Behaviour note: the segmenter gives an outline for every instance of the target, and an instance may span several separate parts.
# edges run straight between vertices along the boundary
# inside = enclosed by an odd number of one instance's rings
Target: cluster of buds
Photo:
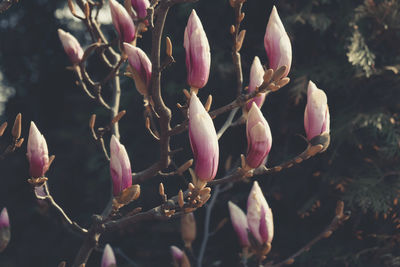
[[[6,208],[3,208],[1,212],[0,213],[0,252],[2,252],[7,246],[10,240],[11,234],[10,229],[10,225],[8,213]]]
[[[213,180],[215,177],[218,169],[219,155],[219,149],[218,140],[214,125],[212,120],[208,113],[196,95],[192,93],[190,100],[188,115],[189,117],[189,135],[191,147],[194,155],[195,163],[195,172],[194,183],[197,187],[202,188],[209,181]]]
[[[184,46],[186,54],[187,80],[188,83],[191,87],[191,91],[197,93],[198,89],[203,88],[206,84],[208,80],[210,71],[211,57],[209,43],[201,22],[194,9],[189,18],[184,34]]]
[[[113,250],[109,244],[106,244],[106,245],[103,252],[101,263],[101,267],[116,267],[116,259]]]
[[[243,167],[251,169],[257,168],[266,162],[268,155],[272,145],[272,137],[270,129],[268,123],[265,119],[263,115],[258,107],[254,101],[250,110],[248,114],[246,126],[247,141],[248,143],[246,159],[246,166]]]
[[[247,256],[254,254],[261,258],[270,252],[274,232],[273,217],[272,212],[257,182],[255,181],[248,197],[247,206],[247,215],[236,205],[232,202],[228,203],[232,224],[239,238],[240,243],[245,253],[249,253]]]

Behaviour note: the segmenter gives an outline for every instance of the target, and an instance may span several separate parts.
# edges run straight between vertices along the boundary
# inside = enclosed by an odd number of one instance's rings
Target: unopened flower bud
[[[172,246],[170,247],[174,265],[176,267],[190,267],[190,264],[188,259],[185,253],[177,247],[176,246]]]
[[[74,36],[67,32],[61,29],[58,29],[58,34],[64,49],[70,60],[73,64],[78,64],[82,59],[84,53],[82,48],[78,41]]]
[[[118,32],[119,36],[121,42],[125,42],[129,43],[133,41],[135,38],[136,30],[133,22],[132,19],[127,11],[124,7],[124,6],[119,3],[115,0],[109,0],[109,2],[111,13],[112,21],[117,32]]]
[[[104,249],[101,263],[101,267],[116,267],[116,259],[113,251],[110,245],[108,244],[107,243]]]
[[[196,223],[195,218],[193,213],[191,212],[192,213],[187,213],[181,216],[181,230],[182,238],[184,242],[186,247],[190,248],[193,241],[195,240],[196,236]]]
[[[8,213],[6,208],[3,208],[0,214],[0,252],[2,252],[7,246],[10,240],[11,234],[10,229],[10,225]]]
[[[248,237],[248,227],[247,218],[244,212],[236,205],[233,202],[229,201],[228,203],[230,216],[233,227],[237,234],[239,238],[241,246],[244,247],[249,247],[250,243]]]
[[[127,43],[124,43],[124,50],[128,57],[128,60],[132,70],[135,83],[137,90],[144,96],[148,95],[148,90],[150,83],[152,70],[152,66],[151,62],[145,53],[139,48],[131,45]]]
[[[184,34],[184,46],[186,53],[187,79],[188,84],[193,88],[201,88],[205,86],[208,80],[209,76],[211,60],[210,49],[207,37],[204,31],[202,24],[194,9],[189,18]]]
[[[113,195],[116,196],[120,195],[121,192],[132,185],[132,177],[131,166],[128,155],[125,148],[114,135],[111,137],[110,148],[111,153],[110,160],[110,169],[113,185]]]
[[[265,71],[258,57],[256,56],[253,61],[250,72],[250,80],[248,88],[249,93],[253,92],[263,83],[264,79],[263,79]],[[246,106],[248,111],[250,110],[253,102],[255,102],[260,109],[263,104],[265,99],[266,93],[261,93],[261,95],[253,98],[252,100],[248,102]]]
[[[274,230],[273,219],[272,212],[256,180],[252,188],[248,198],[247,207],[247,220],[250,232],[259,243],[260,245],[267,244],[272,242]]]
[[[49,160],[47,144],[45,139],[43,135],[39,131],[34,123],[35,122],[31,122],[28,141],[27,146],[27,156],[30,166],[30,173],[31,177],[36,178],[43,177],[47,171],[49,167]]]
[[[268,124],[257,105],[253,102],[252,106],[248,114],[246,126],[247,141],[248,143],[246,159],[246,164],[252,168],[256,168],[265,163],[267,157],[272,145],[272,137],[270,129]]]
[[[269,61],[269,68],[276,70],[285,65],[287,68],[283,76],[281,77],[286,77],[290,70],[292,58],[292,49],[290,40],[281,21],[275,6],[274,5],[267,25],[266,32],[264,38],[264,44],[265,48]]]
[[[329,110],[327,102],[327,97],[324,91],[320,89],[310,80],[308,85],[307,100],[307,104],[305,109],[304,120],[304,125],[308,141],[317,136],[323,133],[329,133],[330,129],[330,117]]]
[[[198,98],[193,92],[190,99],[189,112],[188,111],[189,118],[189,135],[191,147],[194,155],[195,163],[195,173],[198,179],[205,181],[209,181],[215,178],[218,169],[219,153],[218,139],[213,122],[211,118]]]
[[[146,18],[147,14],[147,8],[151,7],[150,6],[150,2],[147,0],[131,0],[131,4],[135,14],[134,14],[136,18],[142,19]]]

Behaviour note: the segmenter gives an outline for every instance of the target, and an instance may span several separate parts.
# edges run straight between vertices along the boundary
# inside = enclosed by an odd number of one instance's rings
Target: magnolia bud
[[[193,213],[187,213],[181,216],[181,230],[182,238],[184,242],[186,247],[190,248],[193,241],[195,240],[196,236],[196,222]]]
[[[209,181],[215,178],[218,169],[219,151],[218,140],[214,126],[213,121],[196,95],[192,93],[190,100],[189,110],[188,114],[189,118],[189,134],[190,142],[196,164],[195,171],[197,178],[204,181]]]
[[[120,195],[121,192],[127,188],[131,187],[132,183],[132,176],[131,167],[128,155],[124,147],[114,135],[111,137],[110,148],[111,153],[110,160],[110,169],[113,185],[113,195],[116,196]]]
[[[205,86],[208,80],[210,69],[211,60],[210,49],[207,37],[204,31],[202,24],[194,9],[189,18],[184,34],[184,46],[186,53],[187,79],[188,84],[192,87],[197,89],[201,88]]]
[[[274,5],[267,25],[266,32],[264,38],[264,44],[265,48],[269,61],[269,68],[270,68],[276,71],[278,69],[282,66],[286,65],[287,69],[282,77],[286,77],[290,70],[292,58],[292,49],[290,40],[281,21],[275,6]]]
[[[317,88],[315,84],[310,80],[308,85],[307,100],[307,104],[305,109],[304,120],[304,125],[308,141],[314,137],[326,132],[329,133],[330,129],[330,118],[329,109],[327,103],[327,97],[324,91]]]
[[[147,14],[147,8],[151,7],[150,6],[150,2],[147,0],[131,0],[131,4],[133,9],[135,13],[135,17],[142,19],[146,18]]]
[[[269,126],[263,115],[254,101],[248,115],[246,126],[247,141],[248,143],[246,161],[247,165],[252,168],[256,168],[265,163],[267,157],[272,145],[272,137],[271,132]]]
[[[116,261],[114,253],[110,245],[108,244],[107,243],[104,249],[101,263],[101,267],[116,267]]]
[[[148,95],[148,89],[150,84],[152,69],[152,63],[144,52],[139,48],[131,45],[127,43],[123,43],[125,53],[127,54],[129,63],[133,72],[134,79],[137,90],[143,95]]]
[[[111,13],[112,21],[117,32],[118,32],[119,36],[121,42],[125,42],[129,43],[133,41],[135,38],[136,30],[133,22],[127,11],[124,7],[124,6],[120,4],[115,0],[109,0],[110,9]]]
[[[82,48],[78,41],[74,36],[67,32],[61,29],[58,29],[58,34],[64,49],[70,60],[73,64],[78,64],[82,59],[84,53]]]
[[[263,67],[258,57],[256,56],[253,61],[250,72],[250,80],[248,88],[249,93],[253,92],[263,83],[264,79],[263,80],[264,72],[265,72]],[[246,106],[248,111],[250,110],[253,102],[255,102],[260,109],[263,104],[265,99],[266,93],[261,93],[261,95],[253,98],[253,99],[248,102]]]
[[[47,171],[49,167],[49,161],[47,144],[45,139],[43,135],[39,131],[34,123],[35,122],[31,122],[28,141],[27,146],[27,156],[30,166],[30,173],[31,177],[36,178],[43,177]]]
[[[0,214],[0,252],[2,252],[7,246],[10,240],[11,235],[10,228],[9,218],[8,213],[6,208],[3,208]]]
[[[171,246],[170,248],[173,259],[174,265],[176,267],[190,267],[190,264],[188,259],[185,253],[177,247],[175,246]]]
[[[250,232],[259,243],[261,245],[271,243],[273,238],[273,219],[272,212],[256,180],[252,188],[248,198],[247,207],[247,220]]]
[[[250,243],[248,237],[248,227],[247,218],[244,212],[236,205],[233,202],[229,201],[228,204],[230,215],[231,220],[233,227],[235,230],[239,238],[241,246],[244,247],[249,247]]]

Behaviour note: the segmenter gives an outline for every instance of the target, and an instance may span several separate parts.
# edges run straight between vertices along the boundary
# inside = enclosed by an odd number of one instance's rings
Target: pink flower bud
[[[6,208],[3,208],[0,214],[0,228],[7,227],[9,227],[10,226],[8,213]]]
[[[83,50],[78,41],[74,36],[69,33],[62,30],[63,29],[58,29],[58,34],[64,49],[70,60],[73,64],[78,64],[82,59],[84,53]]]
[[[109,2],[111,13],[113,23],[115,28],[119,35],[120,41],[129,43],[133,41],[135,38],[136,30],[133,22],[132,19],[126,9],[119,3],[115,0],[109,0]]]
[[[329,133],[330,129],[330,118],[329,109],[327,103],[327,97],[324,91],[317,88],[315,84],[311,80],[308,85],[307,100],[307,104],[305,110],[304,118],[304,122],[305,130],[307,135],[307,139],[310,140],[314,137],[321,134],[326,132]]]
[[[216,175],[218,167],[219,153],[218,139],[216,133],[213,122],[211,118],[198,98],[193,92],[190,101],[188,116],[189,116],[189,137],[196,164],[195,171],[198,179],[205,181],[213,180]]]
[[[45,139],[43,135],[39,131],[34,123],[35,122],[31,122],[28,141],[27,146],[27,156],[30,166],[30,175],[34,178],[43,177],[47,171],[49,167],[49,161],[47,144]]]
[[[113,196],[117,196],[125,189],[132,185],[132,176],[131,167],[128,155],[125,149],[124,145],[120,144],[119,140],[113,135],[111,139],[110,146],[111,155],[110,158],[110,170],[113,183]]]
[[[184,252],[177,247],[176,246],[172,246],[170,247],[172,256],[175,262],[180,262],[182,259],[183,258],[183,254]]]
[[[288,67],[283,77],[287,76],[290,70],[292,58],[292,49],[290,40],[281,21],[275,6],[274,5],[267,25],[266,32],[264,38],[264,44],[269,61],[269,68],[276,70],[285,65]]]
[[[252,234],[260,244],[271,243],[273,238],[273,219],[272,212],[256,180],[252,188],[248,198],[247,207],[247,220],[250,231]]]
[[[248,237],[248,227],[247,218],[244,212],[236,205],[233,202],[229,201],[228,203],[231,221],[234,228],[239,238],[241,246],[244,247],[249,247],[250,243]]]
[[[108,244],[107,243],[104,249],[101,263],[101,267],[109,267],[116,266],[116,261],[114,253],[110,245]]]
[[[250,80],[248,88],[249,93],[253,92],[263,83],[264,69],[258,57],[256,56],[253,61],[250,72]],[[264,102],[266,94],[262,93],[261,95],[254,98],[246,104],[247,110],[250,110],[253,102],[255,102],[260,109]]]
[[[210,69],[211,60],[210,49],[207,37],[204,31],[202,24],[195,11],[193,10],[188,20],[184,35],[184,46],[186,53],[186,63],[188,75],[187,76],[187,81],[190,86],[197,89],[201,88],[205,86],[208,80]]]
[[[140,19],[144,19],[147,15],[147,8],[151,7],[150,6],[150,2],[147,0],[131,0],[131,4],[133,9],[135,13],[135,17],[139,18]]]
[[[150,84],[152,69],[152,63],[144,52],[139,48],[131,45],[127,43],[123,43],[125,53],[127,54],[129,63],[133,71],[134,78],[137,89],[142,95],[148,95],[148,89]]]
[[[7,246],[10,240],[11,236],[9,218],[8,213],[6,208],[3,208],[0,214],[0,252],[2,252]]]
[[[272,137],[270,129],[268,124],[257,105],[253,103],[248,115],[246,127],[247,139],[248,144],[247,151],[246,161],[247,165],[252,168],[256,168],[265,163],[268,154],[271,148],[272,144]]]

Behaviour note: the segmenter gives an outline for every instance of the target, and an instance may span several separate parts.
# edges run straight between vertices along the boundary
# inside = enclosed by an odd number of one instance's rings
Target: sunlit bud
[[[117,196],[125,189],[132,185],[132,176],[131,167],[128,155],[125,149],[124,145],[120,144],[119,140],[113,135],[111,139],[110,146],[111,155],[110,158],[110,169],[113,185],[113,196]]]
[[[150,83],[152,70],[152,66],[151,62],[147,56],[144,51],[137,47],[131,45],[127,43],[124,43],[124,50],[128,57],[128,60],[132,70],[135,83],[137,90],[143,95],[148,95],[148,90]]]
[[[248,90],[249,93],[253,92],[263,83],[264,69],[258,57],[256,56],[253,61],[250,72],[250,79],[249,83]],[[253,102],[255,102],[260,109],[263,104],[265,99],[265,93],[262,93],[261,95],[254,98],[250,101],[247,104],[247,110],[250,110]]]
[[[276,70],[285,65],[288,67],[283,77],[287,76],[290,70],[292,58],[292,49],[290,40],[281,21],[275,6],[274,5],[267,25],[266,32],[264,38],[264,44],[269,61],[269,68]]]
[[[272,212],[256,180],[252,188],[248,198],[247,207],[247,220],[249,228],[251,233],[260,244],[267,244],[272,242],[273,236],[273,219]]]
[[[104,249],[101,263],[101,267],[116,267],[116,259],[113,251],[110,245],[108,244],[107,243]]]
[[[34,178],[43,177],[47,171],[49,167],[49,160],[47,144],[45,139],[43,135],[39,131],[34,123],[35,122],[31,122],[28,141],[27,146],[27,156],[30,166],[30,175]]]
[[[330,117],[329,110],[327,102],[327,97],[324,91],[317,88],[315,84],[310,80],[308,85],[307,100],[307,104],[305,109],[304,120],[304,125],[308,141],[314,137],[323,133],[329,133],[330,129]]]
[[[58,29],[58,34],[64,49],[70,60],[73,64],[78,64],[82,59],[84,52],[81,46],[78,41],[74,36],[67,32],[61,29]]]
[[[218,140],[214,126],[213,121],[196,95],[192,92],[189,108],[189,136],[192,150],[194,155],[195,163],[195,172],[198,179],[205,181],[213,180],[217,172],[219,157],[219,151]]]
[[[190,264],[188,259],[185,253],[177,247],[176,246],[172,246],[170,247],[174,265],[176,267],[190,267]]]
[[[205,86],[208,80],[210,69],[211,60],[210,49],[207,37],[204,31],[202,24],[194,9],[189,18],[184,34],[184,46],[186,53],[187,79],[188,84],[192,87],[197,89],[201,88]]]
[[[182,238],[184,242],[186,247],[190,248],[193,241],[195,240],[196,236],[196,223],[194,215],[191,211],[190,213],[185,213],[181,218],[181,230]]]
[[[249,247],[250,245],[248,237],[248,227],[247,218],[244,212],[236,205],[233,202],[229,201],[228,203],[231,221],[234,228],[239,238],[241,246],[244,247]]]
[[[2,252],[7,246],[10,240],[11,235],[10,228],[9,218],[8,213],[6,208],[3,208],[0,214],[0,252]]]
[[[247,149],[246,161],[247,165],[252,168],[256,168],[265,163],[267,157],[272,145],[272,137],[270,129],[268,124],[257,105],[253,102],[252,106],[248,114],[246,126],[246,130],[248,146]]]
[[[136,17],[140,19],[144,19],[147,15],[147,8],[151,7],[150,6],[150,2],[147,0],[131,0],[131,4],[135,14],[135,18]]]
[[[136,30],[133,22],[132,19],[127,11],[124,7],[124,6],[119,3],[115,0],[109,0],[110,9],[111,11],[112,21],[117,32],[118,32],[120,39],[121,42],[125,42],[129,43],[133,41],[135,37],[135,32]]]

